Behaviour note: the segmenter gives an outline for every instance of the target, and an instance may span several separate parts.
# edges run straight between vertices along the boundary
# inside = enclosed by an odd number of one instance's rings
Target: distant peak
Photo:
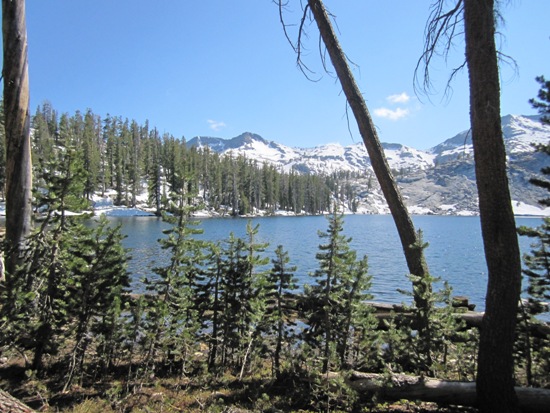
[[[250,132],[245,132],[240,135],[230,140],[236,139],[249,140],[256,140],[264,142],[267,142],[264,138],[257,134]]]

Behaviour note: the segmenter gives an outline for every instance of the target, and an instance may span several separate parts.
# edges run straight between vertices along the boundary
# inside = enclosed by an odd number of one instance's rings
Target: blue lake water
[[[414,216],[413,220],[417,229],[422,229],[425,241],[430,244],[425,252],[428,265],[432,274],[451,284],[454,295],[466,295],[479,311],[483,310],[487,279],[487,273],[482,244],[479,217],[433,216]],[[344,221],[344,233],[353,238],[351,245],[358,253],[358,257],[367,254],[369,262],[369,273],[373,276],[371,292],[374,296],[374,300],[391,303],[408,302],[408,298],[396,290],[401,289],[410,290],[410,282],[407,277],[408,271],[393,219],[388,215],[346,215]],[[303,217],[268,217],[251,219],[254,224],[260,224],[258,241],[270,243],[265,254],[271,257],[280,243],[289,254],[291,265],[297,266],[296,276],[300,284],[311,283],[310,275],[317,267],[316,254],[320,243],[324,242],[318,237],[318,230],[327,231],[327,218],[322,216]],[[169,226],[158,218],[146,217],[108,217],[113,224],[122,223],[122,231],[127,237],[124,242],[132,257],[129,263],[129,270],[133,277],[135,288],[139,289],[139,279],[144,276],[151,276],[153,267],[163,265],[168,254],[161,250],[157,240],[164,236],[161,231]],[[247,219],[233,218],[203,219],[200,227],[205,231],[200,237],[210,240],[225,240],[232,231],[237,236],[245,236]],[[541,224],[541,218],[516,218],[517,225],[537,226]],[[520,236],[520,246],[523,253],[529,252],[531,240]]]

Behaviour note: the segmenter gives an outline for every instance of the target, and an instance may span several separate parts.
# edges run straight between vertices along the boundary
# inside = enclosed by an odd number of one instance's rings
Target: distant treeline
[[[269,163],[263,163],[238,155],[221,155],[206,148],[188,147],[184,138],[179,139],[168,133],[160,133],[146,121],[141,125],[136,121],[108,115],[102,118],[89,109],[83,114],[79,110],[72,116],[66,113],[59,115],[50,103],[46,102],[38,107],[32,119],[33,164],[35,173],[35,187],[40,188],[45,182],[41,174],[50,170],[53,161],[59,162],[59,148],[65,148],[74,152],[70,157],[71,167],[79,171],[76,175],[80,176],[79,193],[73,194],[89,204],[94,193],[104,194],[111,190],[115,191],[114,203],[118,205],[137,206],[146,188],[148,205],[159,211],[172,209],[170,198],[189,194],[189,204],[202,204],[212,210],[231,215],[244,215],[260,210],[270,213],[276,210],[283,210],[295,213],[318,214],[328,212],[334,200],[353,211],[357,209],[357,197],[352,183],[357,177],[357,173],[341,172],[326,175],[304,174],[297,171],[284,171]],[[4,158],[0,165],[0,182],[5,180]]]

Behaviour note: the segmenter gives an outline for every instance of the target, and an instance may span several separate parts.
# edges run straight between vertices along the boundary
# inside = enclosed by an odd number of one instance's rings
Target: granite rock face
[[[390,166],[411,212],[419,214],[458,215],[472,215],[478,213],[477,191],[475,182],[474,157],[470,132],[466,130],[428,150],[421,150],[394,143],[382,143],[383,147]],[[346,146],[331,144],[310,148],[289,147],[267,140],[256,134],[247,132],[230,140],[212,137],[197,137],[187,142],[189,146],[206,147],[221,154],[243,155],[250,159],[274,164],[281,170],[302,173],[329,174],[339,171],[349,171],[353,185],[358,195],[359,213],[389,213],[388,209],[375,178],[368,154],[362,143]],[[507,154],[510,187],[515,210],[517,214],[549,215],[550,211],[541,209],[536,201],[548,195],[545,191],[530,184],[529,179],[540,174],[540,169],[550,164],[548,156],[535,151],[534,145],[547,144],[550,140],[550,126],[542,123],[539,116],[522,116],[508,115],[501,118]]]

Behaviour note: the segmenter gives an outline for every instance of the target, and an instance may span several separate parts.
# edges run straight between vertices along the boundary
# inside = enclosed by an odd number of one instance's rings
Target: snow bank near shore
[[[550,207],[542,208],[524,203],[520,201],[512,201],[513,206],[514,214],[518,216],[537,216],[550,217]]]
[[[138,205],[134,207],[115,206],[110,193],[103,196],[96,195],[92,198],[93,206],[93,213],[96,215],[117,216],[155,216],[153,209],[148,207],[145,199],[138,199]],[[550,217],[550,207],[542,208],[538,206],[527,204],[521,201],[512,200],[512,204],[515,216]],[[229,215],[205,209],[197,212],[193,215],[198,218],[211,218],[227,216]],[[266,211],[257,211],[249,216],[265,216],[269,215],[282,216],[296,216],[297,214],[288,211],[278,210],[271,214]],[[433,215],[432,211],[426,208],[422,208],[411,206],[408,211],[414,215]],[[479,215],[475,211],[462,211],[451,215],[468,216],[472,216]],[[362,208],[361,206],[355,214],[373,214],[372,208]],[[0,202],[0,216],[5,216],[5,202]],[[390,213],[387,207],[383,208],[378,204],[376,210],[386,214]],[[344,214],[353,214],[347,209]],[[452,205],[447,207],[452,210]]]

